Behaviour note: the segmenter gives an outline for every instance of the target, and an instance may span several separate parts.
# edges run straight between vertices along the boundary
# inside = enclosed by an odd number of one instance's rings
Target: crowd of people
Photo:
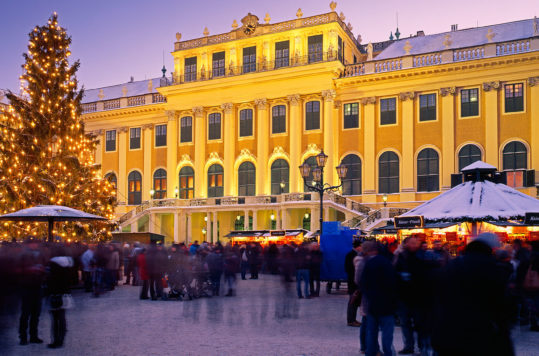
[[[467,245],[459,256],[451,256],[446,247],[437,241],[429,248],[425,242],[413,236],[405,239],[401,244],[382,244],[374,240],[354,240],[353,247],[344,260],[349,294],[347,325],[359,327],[360,351],[369,355],[393,355],[393,335],[396,322],[401,326],[404,347],[398,354],[413,354],[418,348],[423,355],[513,355],[513,347],[510,334],[512,325],[529,323],[531,331],[538,331],[539,289],[529,287],[530,272],[539,273],[539,240],[528,245],[516,239],[510,246],[501,246],[495,235],[483,234]],[[100,243],[96,244],[72,243],[44,243],[30,239],[22,243],[4,243],[0,248],[0,303],[4,308],[11,297],[16,296],[20,304],[19,335],[21,345],[44,342],[37,335],[43,297],[47,295],[46,304],[51,314],[52,338],[49,348],[62,347],[67,330],[65,310],[71,308],[70,288],[81,288],[96,298],[122,284],[140,287],[140,300],[187,299],[236,295],[237,275],[244,279],[259,279],[259,273],[280,274],[287,288],[295,281],[298,298],[307,299],[320,296],[320,273],[323,256],[318,243],[310,243],[261,246],[255,243],[234,246],[208,243],[177,244],[167,247],[159,243],[141,244]],[[381,332],[381,345],[377,342]]]
[[[348,326],[360,326],[360,351],[369,356],[375,356],[381,352],[385,355],[393,355],[393,340],[395,321],[400,322],[404,346],[397,354],[414,354],[417,346],[422,356],[479,355],[514,355],[510,332],[513,325],[529,323],[531,331],[538,331],[539,290],[530,286],[529,278],[539,272],[539,241],[532,242],[530,248],[517,239],[510,245],[502,246],[496,235],[485,232],[468,244],[460,256],[452,258],[446,247],[435,241],[431,249],[427,248],[427,244],[414,236],[406,238],[400,245],[384,245],[374,241],[355,241],[352,249],[345,258],[345,268],[348,274],[349,298],[347,317]],[[357,320],[358,307],[361,321]],[[378,343],[381,332],[381,347]]]

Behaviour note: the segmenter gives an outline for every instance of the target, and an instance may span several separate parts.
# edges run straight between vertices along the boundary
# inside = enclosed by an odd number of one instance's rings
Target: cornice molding
[[[422,67],[416,67],[408,68],[396,71],[392,71],[377,73],[371,73],[348,77],[340,78],[335,81],[338,88],[350,86],[354,86],[361,83],[367,83],[378,82],[386,80],[394,80],[400,78],[406,78],[433,74],[450,73],[472,69],[481,68],[488,68],[515,63],[535,61],[539,61],[539,51],[533,51],[512,56],[487,58],[471,61],[453,62],[430,66]],[[516,59],[514,56],[518,56]]]

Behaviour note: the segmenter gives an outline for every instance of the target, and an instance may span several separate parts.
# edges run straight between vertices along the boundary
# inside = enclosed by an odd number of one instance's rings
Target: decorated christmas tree
[[[36,26],[29,34],[28,52],[23,54],[24,60],[20,96],[9,91],[5,94],[11,104],[0,109],[0,215],[38,205],[63,205],[112,219],[116,202],[114,187],[100,175],[100,167],[94,163],[95,138],[85,133],[84,124],[80,116],[83,90],[79,90],[76,75],[80,62],[69,63],[71,38],[67,35],[65,29],[59,26],[55,12],[44,26]],[[58,227],[57,235],[73,238],[102,238],[108,234],[111,226],[108,222],[99,226],[92,224],[69,223]],[[2,238],[23,237],[29,235],[42,236],[45,226],[35,223],[4,223],[0,226]]]

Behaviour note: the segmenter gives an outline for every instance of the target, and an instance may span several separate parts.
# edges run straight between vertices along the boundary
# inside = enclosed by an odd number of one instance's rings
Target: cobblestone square
[[[18,346],[17,334],[18,316],[3,320],[4,338],[0,351],[1,355],[250,355],[359,355],[359,328],[348,327],[345,322],[347,296],[343,293],[327,295],[324,287],[320,297],[307,300],[296,298],[295,283],[288,284],[287,290],[276,276],[262,275],[259,280],[239,281],[237,297],[218,297],[198,299],[191,301],[151,301],[138,299],[139,287],[122,286],[97,298],[93,298],[79,290],[74,291],[76,307],[67,313],[68,331],[64,349],[50,350],[43,345]],[[539,354],[538,336],[523,327],[512,330],[518,356],[530,356]],[[44,305],[39,326],[40,336],[47,343],[50,339],[50,318]],[[402,346],[400,328],[395,328],[394,350],[401,350]]]

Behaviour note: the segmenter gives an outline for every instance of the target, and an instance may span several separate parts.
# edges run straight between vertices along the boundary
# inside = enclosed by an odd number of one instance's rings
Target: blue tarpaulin
[[[320,239],[320,248],[323,253],[323,257],[321,269],[321,280],[346,280],[347,276],[344,267],[344,262],[346,254],[351,250],[353,238],[355,231],[341,226],[340,222],[323,222],[323,233]]]

